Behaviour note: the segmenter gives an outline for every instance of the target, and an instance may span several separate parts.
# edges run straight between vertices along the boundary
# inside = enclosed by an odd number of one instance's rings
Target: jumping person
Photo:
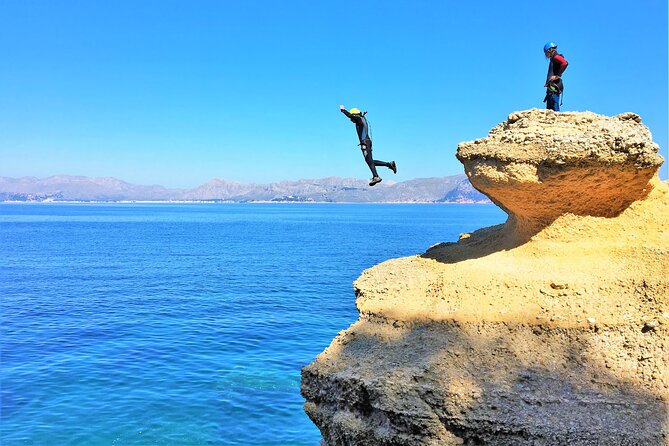
[[[549,42],[544,45],[544,53],[546,58],[550,59],[545,86],[547,88],[544,100],[546,103],[546,108],[559,112],[560,98],[564,89],[561,77],[569,64],[562,54],[557,53],[557,45],[553,42]]]
[[[369,133],[368,123],[365,117],[366,112],[362,113],[359,109],[353,108],[348,112],[343,105],[340,105],[340,111],[348,117],[351,121],[355,123],[361,149],[365,160],[373,176],[369,183],[369,186],[373,186],[382,181],[377,172],[376,166],[383,166],[389,168],[396,174],[397,170],[395,161],[386,162],[374,160],[372,156],[372,142]]]

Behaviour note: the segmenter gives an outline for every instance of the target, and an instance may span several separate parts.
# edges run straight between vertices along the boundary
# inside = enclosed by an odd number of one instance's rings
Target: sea
[[[435,243],[458,240],[459,234],[506,221],[506,214],[493,205],[414,204],[40,203],[0,204],[0,445],[31,445],[290,445],[319,446],[321,434],[303,411],[299,371],[327,347],[334,337],[358,319],[352,282],[366,269],[391,258],[419,254]]]

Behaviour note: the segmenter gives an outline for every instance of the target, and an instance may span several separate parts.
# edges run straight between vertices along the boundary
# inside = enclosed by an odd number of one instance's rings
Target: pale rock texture
[[[437,244],[421,255],[387,261],[364,272],[354,284],[360,318],[301,372],[305,409],[330,445],[669,445],[669,187],[656,176],[662,160],[647,128],[634,113],[610,117],[589,113],[557,113],[543,109],[515,112],[485,138],[460,144],[457,153],[473,186],[493,200],[510,216],[505,224],[462,235],[459,241]]]

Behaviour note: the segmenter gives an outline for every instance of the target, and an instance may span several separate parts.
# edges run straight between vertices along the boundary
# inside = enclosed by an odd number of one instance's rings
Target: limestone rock
[[[456,241],[437,244],[421,255],[387,261],[364,272],[354,284],[361,318],[343,333],[301,373],[306,412],[320,429],[328,445],[669,445],[669,187],[656,176],[662,160],[639,116],[629,113],[610,118],[590,113],[558,113],[542,110],[515,112],[485,138],[459,145],[457,154],[474,186],[510,214],[505,224],[476,231]]]
[[[656,173],[663,161],[648,129],[642,124],[639,116],[632,113],[626,113],[610,118],[589,112],[579,113],[555,113],[550,110],[534,110],[512,113],[507,120],[491,130],[487,138],[460,143],[456,155],[462,163],[473,186],[490,197],[493,201],[533,231],[565,213],[579,215],[614,216],[648,193],[647,183]]]

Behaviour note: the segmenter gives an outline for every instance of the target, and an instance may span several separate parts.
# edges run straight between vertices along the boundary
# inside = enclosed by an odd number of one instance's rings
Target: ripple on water
[[[351,283],[361,271],[385,259],[421,252],[436,242],[458,239],[456,234],[503,221],[504,214],[493,206],[257,205],[0,205],[0,293],[2,300],[1,348],[2,416],[0,435],[3,445],[259,445],[263,444],[318,445],[320,434],[304,413],[299,392],[301,367],[313,360],[340,330],[357,319]]]

